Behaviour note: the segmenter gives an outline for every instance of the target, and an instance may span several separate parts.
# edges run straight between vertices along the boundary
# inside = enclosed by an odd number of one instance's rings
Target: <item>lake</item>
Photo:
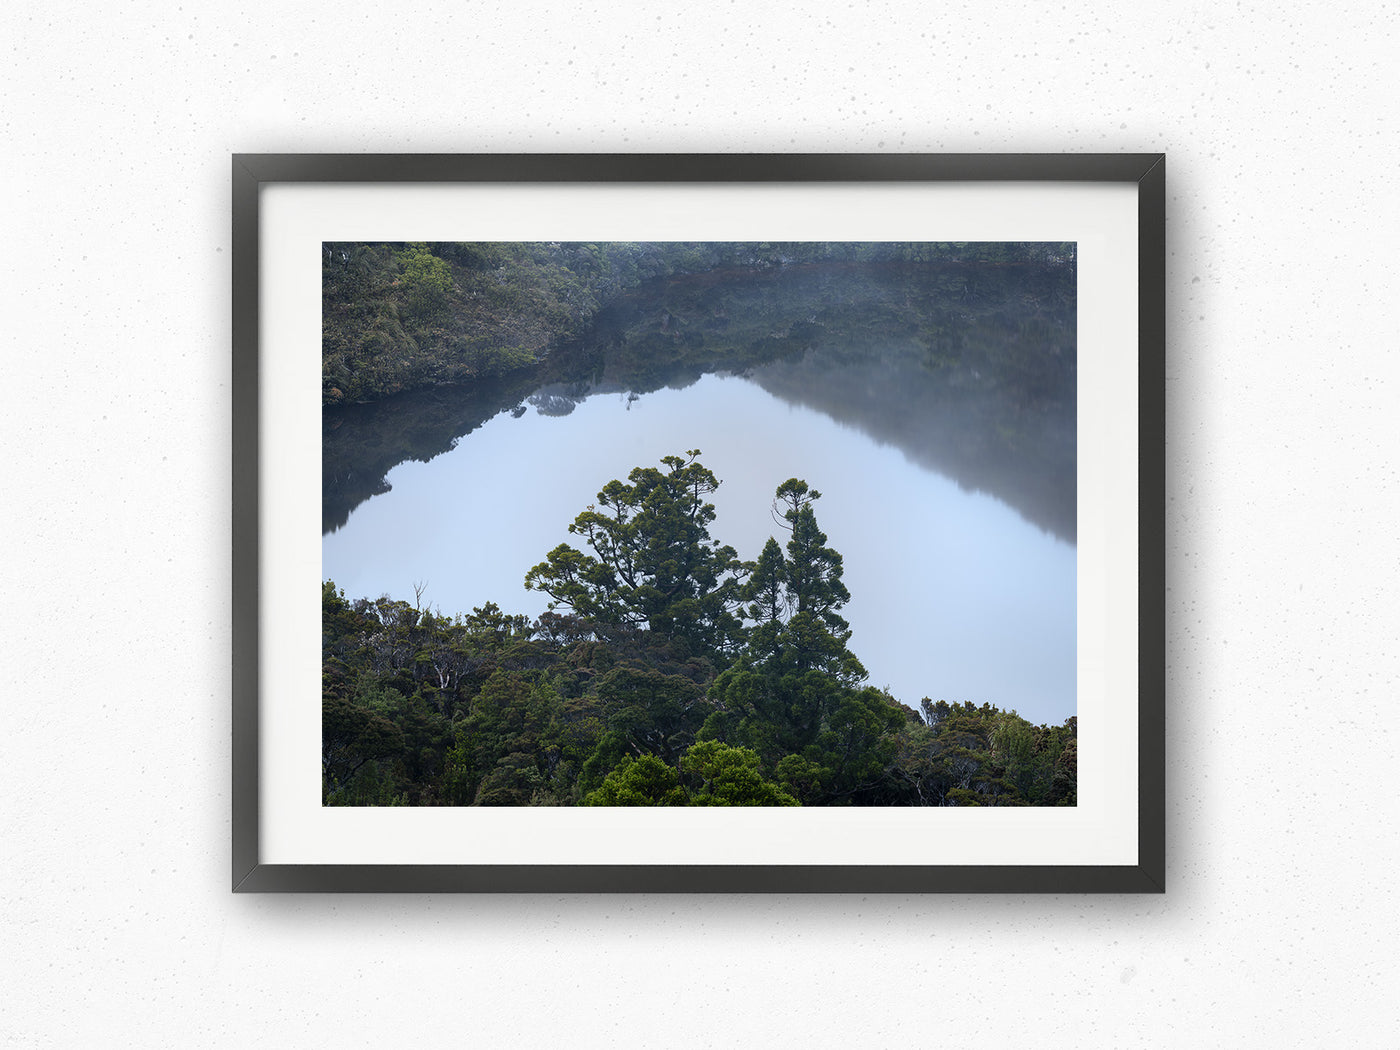
[[[442,613],[465,613],[492,600],[509,613],[539,614],[549,599],[523,588],[524,574],[560,542],[578,542],[566,528],[606,482],[692,448],[720,481],[711,535],[753,560],[770,534],[786,542],[772,512],[773,489],[794,476],[823,493],[814,510],[830,545],[843,554],[852,649],[870,673],[870,681],[916,709],[921,698],[994,704],[1038,723],[1058,724],[1076,713],[1076,551],[1075,547],[1073,308],[1028,295],[1018,274],[984,275],[978,295],[950,297],[946,270],[820,268],[794,273],[667,281],[600,315],[592,340],[560,354],[573,368],[470,390],[439,390],[364,408],[326,409],[324,574],[351,596],[413,598],[415,584]]]

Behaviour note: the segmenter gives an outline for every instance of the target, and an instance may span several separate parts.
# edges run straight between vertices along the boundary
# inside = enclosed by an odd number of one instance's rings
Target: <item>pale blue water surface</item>
[[[785,478],[800,477],[824,494],[814,509],[831,546],[842,553],[851,600],[843,613],[854,630],[849,646],[870,672],[869,680],[915,708],[921,698],[994,704],[1038,723],[1058,724],[1076,713],[1076,552],[1073,544],[1042,530],[992,496],[968,490],[819,411],[788,404],[746,378],[709,374],[682,389],[664,389],[633,399],[622,393],[593,394],[564,415],[501,412],[428,463],[403,462],[386,476],[392,489],[357,506],[344,526],[323,538],[323,574],[353,597],[413,598],[414,584],[425,584],[424,601],[445,613],[465,613],[492,600],[510,613],[539,614],[549,599],[522,586],[525,573],[560,542],[580,543],[566,528],[607,481],[686,449],[701,449],[701,460],[720,480],[712,536],[753,560],[770,534],[787,541],[771,514],[773,491]]]

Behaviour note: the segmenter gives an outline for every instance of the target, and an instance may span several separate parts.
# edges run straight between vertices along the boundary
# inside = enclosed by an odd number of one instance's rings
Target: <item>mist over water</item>
[[[771,511],[774,488],[797,476],[824,494],[814,507],[829,544],[844,556],[852,650],[870,671],[870,681],[915,708],[921,698],[992,703],[1037,723],[1058,724],[1076,712],[1076,554],[1074,544],[1073,332],[1052,318],[983,310],[971,335],[954,329],[944,314],[920,328],[929,312],[905,286],[882,276],[879,294],[898,311],[872,315],[867,284],[841,320],[827,274],[816,283],[798,276],[767,291],[750,322],[742,312],[750,285],[727,290],[713,282],[680,302],[673,281],[663,303],[640,296],[604,324],[597,345],[579,351],[588,373],[574,380],[414,399],[366,413],[327,414],[327,506],[322,572],[352,597],[413,597],[414,584],[425,584],[424,601],[446,613],[465,613],[492,600],[509,613],[539,614],[549,599],[522,587],[525,573],[561,541],[580,545],[566,527],[607,481],[692,448],[720,480],[712,535],[752,560],[770,535],[786,540]],[[749,325],[802,343],[752,361],[716,353],[712,372],[690,352],[683,366],[636,352],[653,372],[643,376],[627,351],[660,332],[689,339],[722,315],[725,330]],[[982,342],[1004,353],[1002,341],[1025,344],[1009,358],[1016,382],[997,381]],[[1062,373],[1066,344],[1071,368],[1050,394],[1038,393],[1044,371],[1018,378],[1043,356]],[[424,436],[421,449],[402,436],[415,429]]]

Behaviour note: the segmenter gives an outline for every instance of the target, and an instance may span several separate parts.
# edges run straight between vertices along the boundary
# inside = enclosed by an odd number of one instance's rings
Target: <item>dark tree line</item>
[[[1074,805],[1077,725],[1037,726],[992,705],[924,700],[917,712],[869,685],[840,611],[850,597],[842,579],[842,559],[819,527],[814,507],[821,494],[797,478],[778,486],[774,507],[787,539],[771,538],[753,563],[709,536],[716,512],[706,498],[721,484],[692,450],[608,483],[569,528],[587,549],[561,543],[526,575],[525,585],[550,595],[551,610],[534,620],[487,605],[467,615],[446,616],[416,601],[348,599],[330,580],[323,585],[323,802],[339,805]]]
[[[323,405],[373,402],[408,391],[497,379],[536,369],[558,347],[582,335],[604,307],[648,281],[720,270],[764,271],[815,264],[897,263],[992,268],[1035,266],[1073,270],[1076,245],[1056,242],[594,242],[424,242],[412,243],[336,242],[322,246],[322,311]]]

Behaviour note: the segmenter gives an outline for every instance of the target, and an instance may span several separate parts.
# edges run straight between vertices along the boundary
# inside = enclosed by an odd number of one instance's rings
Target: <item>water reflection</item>
[[[556,357],[545,371],[470,390],[440,390],[375,406],[326,411],[324,573],[353,595],[410,594],[414,582],[427,582],[427,600],[451,613],[494,601],[511,611],[539,613],[544,596],[522,590],[524,573],[567,535],[566,526],[608,479],[692,447],[721,480],[714,535],[751,559],[775,530],[769,511],[773,488],[788,476],[804,477],[826,494],[818,508],[822,526],[845,559],[853,649],[881,685],[912,706],[922,697],[995,703],[1037,721],[1059,722],[1075,711],[1074,384],[1073,303],[1049,275],[963,275],[952,299],[948,273],[927,268],[822,266],[800,272],[667,281],[601,315],[592,337]]]

